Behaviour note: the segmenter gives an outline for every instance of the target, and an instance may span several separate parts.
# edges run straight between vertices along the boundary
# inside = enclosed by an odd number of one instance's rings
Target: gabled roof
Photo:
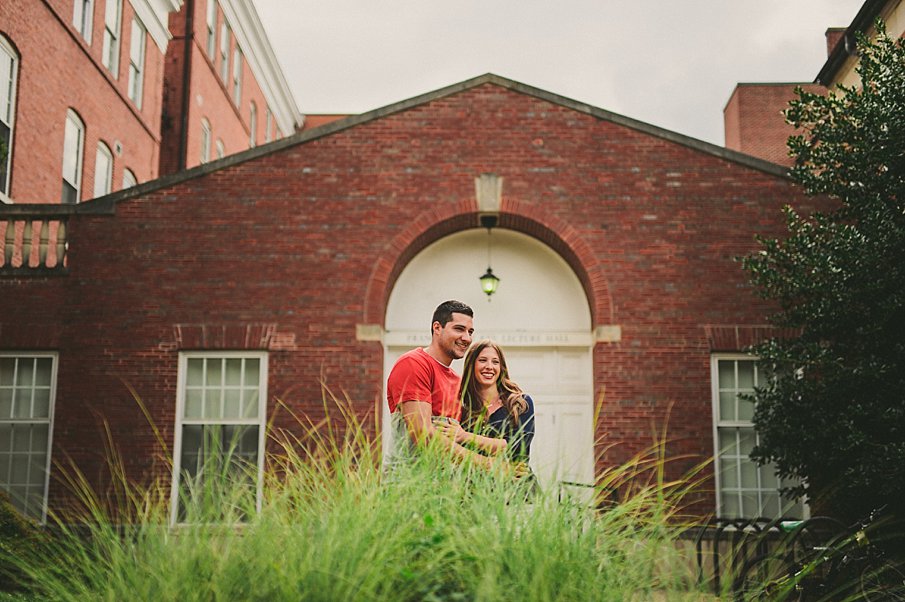
[[[314,128],[308,129],[282,139],[241,152],[87,202],[87,204],[100,203],[115,203],[201,176],[327,136],[397,113],[487,84],[495,85],[508,90],[533,97],[668,141],[726,160],[779,177],[788,177],[788,168],[780,165],[615,113],[493,74],[485,74],[474,78],[360,114],[346,117]]]

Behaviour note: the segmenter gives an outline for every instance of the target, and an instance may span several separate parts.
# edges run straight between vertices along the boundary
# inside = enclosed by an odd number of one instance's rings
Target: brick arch
[[[451,234],[478,226],[479,220],[474,201],[461,203],[446,210],[434,209],[422,213],[391,240],[380,257],[376,259],[367,284],[364,311],[364,323],[383,325],[389,294],[402,271],[419,252],[431,244]],[[497,227],[513,230],[533,237],[550,247],[564,259],[579,279],[587,297],[593,325],[613,323],[613,306],[606,279],[590,246],[572,226],[560,219],[538,210],[504,198]]]

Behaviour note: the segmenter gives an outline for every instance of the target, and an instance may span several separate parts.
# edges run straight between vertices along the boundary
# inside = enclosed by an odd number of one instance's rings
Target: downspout
[[[189,123],[188,110],[191,97],[191,70],[194,35],[194,0],[186,0],[185,8],[186,12],[184,39],[184,65],[183,69],[180,125],[180,134],[177,171],[186,170],[187,160],[188,127]]]

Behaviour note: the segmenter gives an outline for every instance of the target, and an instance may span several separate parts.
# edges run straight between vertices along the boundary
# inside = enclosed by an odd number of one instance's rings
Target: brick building
[[[294,132],[303,122],[249,0],[74,0],[0,0],[0,199],[0,203],[78,203],[184,168]],[[224,54],[210,54],[211,45]]]
[[[878,18],[885,22],[888,35],[899,36],[905,35],[905,9],[898,0],[866,0],[847,28],[830,28],[826,30],[827,59],[812,82],[784,83],[739,83],[724,108],[725,147],[790,167],[793,159],[789,156],[786,141],[796,132],[786,123],[782,113],[797,96],[794,91],[799,87],[810,93],[826,93],[837,85],[854,86],[858,85],[857,66],[857,34],[875,35],[875,23]]]
[[[780,511],[775,479],[745,456],[754,438],[750,405],[736,398],[760,376],[745,346],[772,332],[764,324],[769,308],[752,293],[735,258],[756,250],[755,235],[778,236],[785,230],[780,208],[789,202],[805,212],[814,208],[778,166],[490,74],[360,115],[343,118],[292,136],[79,205],[64,207],[6,207],[7,223],[65,223],[68,248],[52,236],[46,240],[15,238],[6,247],[32,261],[9,262],[0,269],[0,410],[22,417],[1,424],[0,460],[17,471],[7,486],[35,515],[66,497],[65,488],[39,470],[52,457],[71,457],[92,480],[102,481],[105,421],[132,475],[155,474],[178,482],[205,453],[204,438],[217,433],[238,437],[241,454],[262,468],[266,424],[298,429],[290,414],[322,418],[322,382],[349,399],[361,413],[380,405],[387,371],[398,353],[426,342],[430,312],[444,298],[460,298],[476,308],[476,336],[493,336],[505,346],[513,376],[537,399],[538,431],[532,462],[545,483],[593,482],[596,467],[622,461],[651,444],[652,426],[668,425],[670,454],[690,454],[695,462],[721,451],[716,492],[701,503],[700,511],[749,516]],[[164,453],[132,394],[141,398],[177,465],[172,476],[154,458]],[[490,262],[502,281],[488,304],[477,280]],[[481,215],[495,217],[493,229],[481,228]]]

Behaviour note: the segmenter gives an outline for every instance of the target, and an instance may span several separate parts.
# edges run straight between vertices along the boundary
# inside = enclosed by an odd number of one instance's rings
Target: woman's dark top
[[[507,442],[507,454],[515,461],[529,461],[530,448],[535,432],[534,407],[533,401],[530,396],[526,395],[527,409],[520,414],[517,426],[505,407],[500,407],[487,418],[486,434],[495,438],[504,438]]]

